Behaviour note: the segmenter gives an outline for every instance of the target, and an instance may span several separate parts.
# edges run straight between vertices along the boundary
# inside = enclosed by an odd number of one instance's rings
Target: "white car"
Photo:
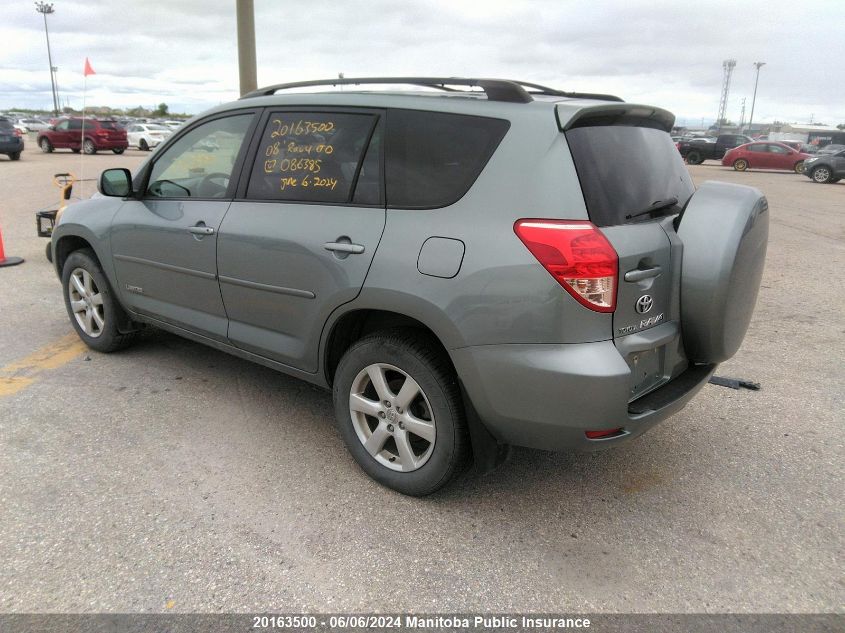
[[[130,146],[136,146],[143,151],[147,151],[157,146],[165,140],[172,134],[172,130],[162,125],[150,124],[135,124],[129,125],[126,129],[128,142]]]
[[[39,132],[49,128],[49,123],[39,119],[33,118],[22,118],[17,121],[18,125],[24,127],[26,131],[30,131]]]
[[[164,122],[161,124],[174,131],[181,127],[184,123],[181,121],[169,120]]]

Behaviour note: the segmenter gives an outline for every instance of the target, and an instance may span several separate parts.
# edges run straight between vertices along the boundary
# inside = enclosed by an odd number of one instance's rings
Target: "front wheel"
[[[40,149],[41,147],[42,152],[46,153],[50,153],[53,151],[53,147],[50,141],[46,137],[41,139],[39,143]]]
[[[795,163],[794,168],[795,173],[799,174],[803,174],[804,170],[804,161],[799,161]]]
[[[139,149],[143,151],[149,151],[149,146],[145,139],[141,139],[139,142]]]
[[[748,162],[744,159],[736,159],[733,164],[733,168],[738,171],[744,171],[748,169]]]
[[[94,155],[97,151],[96,147],[94,143],[91,139],[85,139],[82,148],[83,152],[87,155]]]
[[[692,151],[687,154],[686,159],[687,163],[691,165],[698,165],[703,163],[703,159],[698,151]]]
[[[122,308],[117,302],[101,267],[93,252],[88,249],[81,249],[70,254],[64,264],[62,271],[62,282],[65,304],[71,323],[79,336],[87,346],[95,350],[106,353],[122,349],[132,342],[136,333],[121,333],[118,328],[118,323],[125,318]]]
[[[830,169],[824,166],[820,166],[815,168],[811,173],[812,180],[818,183],[829,183],[832,179],[832,175]]]
[[[407,495],[422,496],[438,490],[456,476],[466,463],[469,451],[468,434],[460,395],[454,371],[443,353],[437,350],[436,343],[407,330],[393,330],[369,336],[353,344],[340,361],[334,378],[333,395],[336,421],[347,448],[362,469],[379,483]]]

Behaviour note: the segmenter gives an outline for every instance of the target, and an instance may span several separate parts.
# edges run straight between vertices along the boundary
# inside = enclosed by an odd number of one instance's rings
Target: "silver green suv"
[[[107,353],[127,345],[142,326],[155,326],[331,389],[339,432],[360,467],[381,484],[410,495],[427,495],[445,484],[473,459],[480,470],[493,467],[513,445],[555,450],[608,448],[626,442],[682,408],[709,379],[716,365],[736,353],[750,321],[764,265],[769,215],[765,198],[754,188],[707,182],[696,191],[669,134],[675,117],[661,108],[626,103],[609,95],[569,93],[518,81],[413,77],[334,80],[270,86],[200,115],[178,130],[132,177],[126,169],[109,169],[100,176],[100,196],[68,207],[52,236],[52,252],[71,323],[89,347]],[[363,90],[376,84],[411,84],[415,89]],[[326,88],[341,83],[360,87],[337,92]]]

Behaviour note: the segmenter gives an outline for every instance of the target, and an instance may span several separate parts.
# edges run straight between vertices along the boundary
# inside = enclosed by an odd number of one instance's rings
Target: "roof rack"
[[[449,92],[469,92],[459,90],[450,86],[478,87],[482,89],[490,101],[525,103],[533,101],[532,94],[594,99],[614,101],[623,101],[618,96],[560,91],[555,89],[527,82],[498,79],[486,79],[447,77],[361,77],[359,78],[341,78],[305,81],[277,84],[263,87],[243,95],[241,99],[272,95],[278,91],[296,88],[326,86],[389,84],[402,84],[433,88]]]

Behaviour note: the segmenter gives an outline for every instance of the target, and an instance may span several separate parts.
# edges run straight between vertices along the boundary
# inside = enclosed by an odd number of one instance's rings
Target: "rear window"
[[[390,110],[387,117],[386,170],[387,205],[396,208],[433,208],[447,206],[459,200],[471,187],[501,141],[509,126],[508,120],[444,113],[406,110]]]
[[[115,121],[108,120],[110,121],[100,121],[98,122],[100,127],[106,129],[119,129],[119,127]]]
[[[655,128],[618,125],[576,127],[565,133],[578,174],[590,220],[599,227],[616,225],[630,222],[624,216],[644,210],[656,202],[675,197],[682,208],[694,191],[694,186],[680,155],[667,132]]]

